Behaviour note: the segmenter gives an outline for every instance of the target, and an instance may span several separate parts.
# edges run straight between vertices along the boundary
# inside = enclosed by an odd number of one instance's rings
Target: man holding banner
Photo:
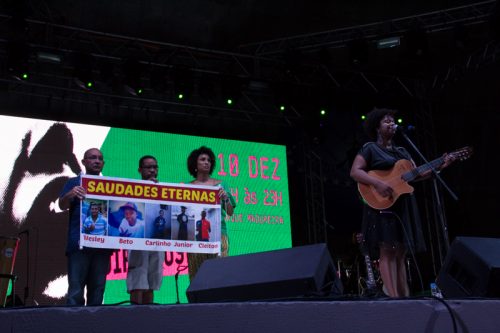
[[[69,209],[69,220],[68,237],[66,250],[66,254],[68,258],[68,282],[67,305],[85,305],[85,300],[83,296],[84,288],[87,288],[86,305],[100,305],[102,304],[107,274],[110,266],[110,255],[113,252],[107,249],[87,248],[88,247],[80,248],[79,243],[80,236],[81,202],[86,196],[86,192],[85,188],[81,186],[81,174],[79,176],[69,179],[61,192],[59,199],[59,205],[61,209]],[[86,174],[99,176],[104,166],[104,160],[100,149],[92,148],[85,152],[82,162],[86,170]]]
[[[127,289],[130,294],[130,300],[132,304],[152,304],[154,297],[154,290],[160,290],[163,277],[163,264],[165,257],[165,251],[153,251],[129,250],[128,260]],[[138,170],[141,175],[142,180],[149,180],[158,183],[158,164],[156,158],[147,154],[139,160],[139,168]],[[125,207],[125,215],[124,222],[127,218],[127,211],[132,215],[137,215],[137,210],[133,203],[126,203],[132,207]],[[142,231],[144,238],[144,225]]]
[[[100,201],[107,208],[108,224],[108,235],[98,235],[80,234],[80,244],[87,247],[129,250],[127,280],[127,290],[130,294],[131,304],[148,304],[153,303],[154,290],[159,290],[164,274],[165,251],[218,254],[221,250],[221,204],[220,187],[201,184],[181,184],[161,183],[157,181],[158,169],[157,159],[152,156],[145,156],[140,159],[138,170],[143,180],[136,180],[110,177],[82,176],[82,186],[86,192],[86,201]],[[206,222],[204,226],[209,235],[202,241],[195,240],[195,221],[186,215],[186,239],[167,239],[155,237],[155,220],[160,209],[170,212],[165,221],[171,221],[189,209],[193,217],[206,211],[207,222],[210,221],[210,231]],[[137,234],[131,229],[125,231],[125,224],[132,227],[138,225],[139,220],[144,222],[144,228]],[[172,235],[177,235],[178,229],[177,223],[172,230]]]

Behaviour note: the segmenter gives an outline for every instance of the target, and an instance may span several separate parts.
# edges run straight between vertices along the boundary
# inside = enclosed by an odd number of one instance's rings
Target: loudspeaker
[[[201,266],[186,292],[189,302],[211,302],[257,300],[273,300],[287,298],[320,295],[341,295],[343,288],[328,250],[326,244],[317,244],[292,248],[206,260]]]
[[[471,237],[457,237],[453,242],[446,257],[445,262],[438,276],[437,283],[444,296],[449,298],[460,297],[500,297],[500,239]]]

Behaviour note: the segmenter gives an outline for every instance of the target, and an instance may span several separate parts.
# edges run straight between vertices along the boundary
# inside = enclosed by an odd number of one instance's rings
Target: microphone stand
[[[402,130],[400,132],[404,138],[417,153],[422,160],[429,166],[434,176],[433,181],[433,189],[435,196],[436,200],[436,204],[441,226],[443,235],[445,242],[446,249],[448,252],[450,244],[449,245],[448,229],[445,218],[444,213],[444,209],[441,202],[437,186],[436,178],[441,184],[448,192],[455,201],[459,201],[457,195],[451,190],[440,176],[439,173],[422,154],[406,133]],[[440,255],[441,266],[443,263],[443,259]]]
[[[176,295],[176,300],[177,298],[176,304],[180,304],[179,291],[178,281],[178,277],[181,271],[183,271],[187,269],[189,267],[184,265],[183,266],[179,266],[177,267],[177,271],[175,275],[175,279]]]
[[[24,304],[22,305],[26,305],[27,300],[29,296],[29,292],[30,266],[30,238],[29,229],[24,230],[18,233],[18,237],[19,237],[23,234],[27,235],[26,236],[26,284],[24,288],[24,294],[23,298]]]

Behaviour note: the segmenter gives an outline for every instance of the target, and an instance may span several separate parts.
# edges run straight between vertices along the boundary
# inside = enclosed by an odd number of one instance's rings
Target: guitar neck
[[[413,181],[415,179],[420,175],[425,172],[437,168],[435,167],[439,167],[444,161],[444,157],[440,157],[426,164],[420,166],[409,171],[405,173],[400,177],[407,182]]]
[[[370,288],[372,288],[376,286],[376,284],[373,271],[372,268],[370,256],[366,254],[364,257],[366,267],[367,275],[368,279],[367,284]]]

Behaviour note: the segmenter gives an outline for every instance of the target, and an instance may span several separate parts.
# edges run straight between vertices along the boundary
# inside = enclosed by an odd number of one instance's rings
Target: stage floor
[[[363,299],[298,300],[267,302],[210,303],[167,305],[134,305],[83,307],[27,307],[0,309],[0,332],[69,332],[73,333],[106,332],[182,332],[275,332],[436,332],[498,332],[500,328],[500,299],[456,299],[441,301],[430,298],[396,300],[390,299],[367,300]]]

